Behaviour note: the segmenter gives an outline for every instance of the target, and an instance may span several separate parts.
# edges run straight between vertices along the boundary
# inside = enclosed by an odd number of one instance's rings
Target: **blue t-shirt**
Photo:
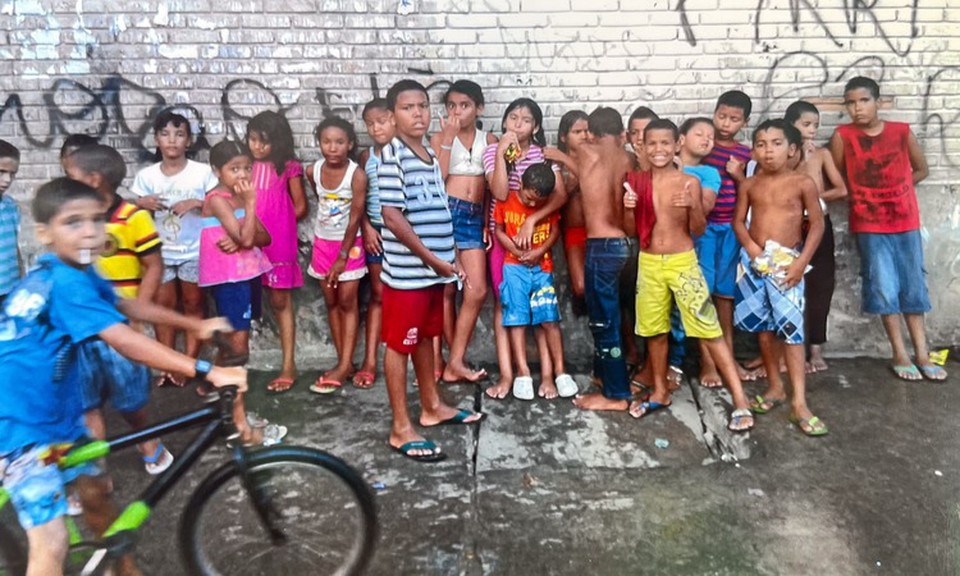
[[[712,190],[715,196],[719,193],[721,185],[721,178],[717,169],[711,166],[701,165],[683,166],[684,173],[694,176],[699,180],[702,189],[708,189]]]
[[[117,309],[113,287],[98,275],[90,265],[81,270],[68,265],[51,253],[38,258],[38,266],[17,284],[6,300],[0,314],[0,456],[30,445],[74,441],[85,434],[75,345],[126,319]]]

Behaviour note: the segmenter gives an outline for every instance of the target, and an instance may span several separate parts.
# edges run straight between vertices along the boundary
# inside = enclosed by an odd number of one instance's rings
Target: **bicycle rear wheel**
[[[362,573],[372,556],[377,530],[374,497],[359,474],[338,458],[314,449],[286,446],[251,452],[247,459],[247,466],[256,491],[263,496],[275,524],[283,533],[286,541],[275,544],[261,522],[233,462],[220,467],[204,480],[190,499],[181,520],[180,536],[183,558],[190,574],[203,576],[224,575],[238,576],[268,574],[353,575]]]

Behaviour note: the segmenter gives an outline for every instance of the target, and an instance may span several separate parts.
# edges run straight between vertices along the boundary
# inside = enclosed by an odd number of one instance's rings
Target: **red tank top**
[[[920,225],[918,202],[912,179],[912,169],[909,158],[908,145],[910,131],[908,123],[884,122],[883,130],[878,136],[869,136],[860,129],[850,124],[840,126],[836,129],[843,142],[845,168],[848,186],[850,211],[849,216],[850,231],[854,233],[898,233],[919,229]]]

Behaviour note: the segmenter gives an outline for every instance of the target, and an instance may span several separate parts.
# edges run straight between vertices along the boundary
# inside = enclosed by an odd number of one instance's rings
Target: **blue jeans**
[[[619,287],[621,273],[631,254],[629,242],[626,238],[588,238],[586,244],[585,269],[585,293],[590,327],[594,340],[594,373],[603,382],[603,394],[610,399],[627,399],[631,397],[626,365],[622,350]]]

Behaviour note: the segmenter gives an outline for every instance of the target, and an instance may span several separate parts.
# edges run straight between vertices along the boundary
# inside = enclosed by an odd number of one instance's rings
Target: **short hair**
[[[38,223],[47,224],[58,214],[65,204],[79,199],[88,199],[100,202],[101,198],[97,191],[84,183],[64,177],[59,177],[40,186],[37,190],[31,205],[33,218]]]
[[[675,141],[679,140],[679,131],[675,123],[667,119],[658,118],[651,121],[644,129],[644,140],[649,132],[657,130],[666,130],[671,132]]]
[[[588,115],[588,129],[594,136],[599,137],[610,135],[617,136],[621,134],[624,130],[621,114],[612,108],[600,106]]]
[[[62,160],[73,151],[81,147],[97,144],[98,140],[94,137],[87,134],[79,133],[75,134],[71,134],[66,137],[60,149],[60,159]]]
[[[6,140],[0,139],[0,158],[10,158],[15,160],[19,163],[21,154],[19,149],[15,146]]]
[[[578,110],[573,110],[565,113],[560,120],[558,130],[558,140],[557,147],[562,151],[566,153],[568,150],[568,144],[564,139],[569,133],[574,125],[579,121],[584,120],[588,121],[588,116],[584,111]]]
[[[864,88],[868,90],[874,99],[879,99],[880,95],[880,89],[877,82],[870,78],[862,76],[858,76],[850,79],[845,85],[844,90],[844,94],[852,90]]]
[[[429,101],[429,95],[425,87],[420,83],[411,79],[403,79],[394,84],[388,91],[386,96],[387,106],[390,111],[394,111],[396,106],[397,99],[400,93],[408,91],[415,91],[423,93]]]
[[[644,106],[638,106],[631,114],[628,120],[628,126],[635,120],[655,120],[660,118],[651,108]]]
[[[365,104],[362,110],[361,118],[365,119],[367,114],[371,111],[378,110],[390,111],[386,98],[376,97]]]
[[[184,116],[176,112],[171,108],[167,108],[158,113],[154,120],[153,126],[154,134],[161,132],[168,124],[173,124],[174,128],[186,127],[187,135],[192,138],[192,133],[189,120]]]
[[[784,114],[784,120],[787,124],[794,125],[804,113],[811,113],[815,114],[819,117],[820,114],[818,108],[813,104],[809,102],[801,100],[797,100],[788,106]]]
[[[446,104],[451,94],[454,93],[463,94],[472,100],[475,105],[479,107],[484,105],[484,98],[481,86],[473,81],[467,80],[456,80],[444,94],[443,101]]]
[[[707,124],[713,127],[713,121],[709,118],[700,116],[702,117],[694,117],[686,119],[679,127],[679,135],[685,135],[697,125],[700,124]]]
[[[527,168],[522,177],[521,182],[523,189],[531,189],[535,191],[539,197],[544,197],[549,196],[554,189],[556,184],[556,177],[552,168],[546,163],[538,163]]]
[[[245,156],[253,160],[252,154],[246,144],[240,141],[232,140],[223,140],[211,148],[209,158],[210,165],[219,170],[234,158],[241,156]]]
[[[110,187],[115,191],[121,186],[127,174],[127,169],[125,161],[118,151],[109,146],[101,144],[94,144],[80,147],[68,155],[70,161],[86,174],[92,174],[97,173],[102,175]]]
[[[799,148],[802,144],[802,136],[799,130],[794,126],[781,118],[769,119],[762,122],[756,129],[753,134],[753,142],[756,143],[759,133],[771,129],[778,129],[783,132],[789,144],[793,144]]]
[[[352,124],[346,120],[337,116],[328,116],[317,125],[315,133],[318,143],[324,130],[328,128],[336,128],[344,131],[353,148],[347,155],[352,159],[357,152],[357,137],[356,132]]]
[[[739,90],[732,90],[722,93],[717,101],[715,111],[721,106],[725,106],[742,109],[745,119],[750,117],[752,109],[752,102],[749,96],[745,93]]]

